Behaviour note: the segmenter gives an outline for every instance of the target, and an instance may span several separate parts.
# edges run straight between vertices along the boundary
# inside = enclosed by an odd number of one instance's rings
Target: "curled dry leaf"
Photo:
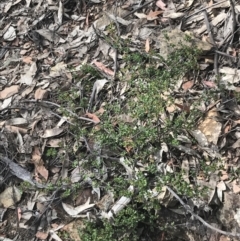
[[[64,203],[62,203],[62,205],[64,209],[69,215],[73,217],[77,217],[77,215],[86,210],[93,207],[94,206],[96,205],[94,204],[90,204],[90,197],[89,197],[86,203],[82,205],[75,207],[72,206],[68,204]]]
[[[13,186],[5,189],[0,195],[0,203],[3,207],[8,208],[13,206],[16,205],[16,202],[20,201],[22,194],[22,193],[17,187]]]
[[[60,135],[63,131],[63,129],[59,128],[55,128],[51,129],[47,129],[45,130],[43,135],[40,137],[44,138],[47,138],[56,136]]]
[[[86,117],[87,117],[93,120],[97,123],[100,123],[100,119],[96,116],[98,115],[93,114],[88,112],[87,114],[86,112]]]

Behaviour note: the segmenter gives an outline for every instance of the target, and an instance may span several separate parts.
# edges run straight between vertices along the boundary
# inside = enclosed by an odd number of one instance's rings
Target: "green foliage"
[[[120,82],[127,82],[128,88],[125,94],[126,99],[114,98],[113,92],[109,102],[104,104],[104,112],[101,116],[101,124],[95,128],[90,128],[78,120],[78,124],[70,127],[76,141],[83,137],[94,140],[104,150],[108,150],[112,155],[124,157],[128,165],[134,169],[138,160],[145,166],[145,171],[133,173],[133,178],[128,178],[122,165],[117,162],[104,163],[109,169],[115,171],[113,176],[105,183],[101,180],[103,160],[97,159],[93,152],[82,167],[85,171],[84,178],[91,177],[93,187],[101,187],[104,191],[111,190],[116,200],[123,196],[130,197],[132,201],[113,220],[98,220],[94,222],[87,222],[85,229],[81,231],[81,240],[86,241],[102,240],[106,241],[129,240],[139,240],[139,229],[152,233],[160,229],[167,230],[174,225],[158,223],[158,212],[161,208],[159,202],[153,197],[149,191],[156,187],[160,190],[164,184],[174,187],[178,194],[188,197],[201,195],[203,191],[185,182],[183,177],[184,173],[180,172],[168,173],[162,177],[164,183],[158,182],[158,167],[153,157],[163,142],[173,147],[179,145],[178,135],[183,134],[183,130],[189,131],[195,127],[197,118],[201,117],[199,110],[179,111],[173,114],[167,113],[166,108],[174,102],[174,97],[171,93],[179,79],[187,73],[192,73],[198,70],[197,60],[200,53],[198,49],[185,46],[171,53],[166,61],[158,54],[153,52],[149,54],[138,52],[131,52],[127,41],[114,40],[112,34],[115,30],[114,25],[107,28],[110,33],[106,40],[114,45],[123,57],[124,67],[118,77]],[[59,98],[64,103],[68,102],[68,107],[74,112],[78,110],[85,110],[92,90],[93,82],[85,82],[79,79],[84,88],[84,96],[79,97],[75,93],[79,90],[73,86],[70,92],[62,93]],[[88,75],[97,77],[98,72],[88,64],[81,68],[81,76]],[[79,159],[84,158],[80,154],[75,156],[73,166],[77,165]],[[199,103],[203,100],[208,101],[210,93],[206,93],[200,98]],[[135,187],[134,193],[127,191],[130,185]],[[70,195],[67,189],[64,195]],[[127,117],[132,121],[125,121]],[[165,113],[165,119],[161,118]],[[198,105],[197,101],[193,105]]]
[[[154,215],[150,215],[138,209],[138,207],[129,205],[119,213],[116,217],[112,223],[112,221],[104,220],[100,221],[100,223],[94,223],[88,222],[84,231],[80,231],[81,241],[116,241],[121,240],[126,241],[131,240],[135,241],[139,240],[138,229],[147,224],[151,224],[150,227],[157,227],[156,218]]]
[[[49,157],[53,158],[57,156],[57,150],[54,148],[49,148],[46,153],[46,156]]]

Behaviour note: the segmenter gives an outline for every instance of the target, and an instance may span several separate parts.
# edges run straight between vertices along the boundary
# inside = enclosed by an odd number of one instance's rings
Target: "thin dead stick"
[[[57,104],[49,101],[39,100],[23,100],[20,102],[26,102],[33,103],[48,104],[56,107],[65,109],[67,111],[75,117],[80,120],[83,120],[91,122],[95,124],[97,124],[99,123],[91,119],[83,117],[79,117],[77,114],[66,108],[64,108]]]
[[[186,210],[189,213],[195,218],[201,222],[202,224],[210,229],[227,236],[238,237],[240,237],[240,233],[233,233],[224,231],[213,226],[208,223],[199,216],[193,212],[193,211],[190,207],[190,206],[185,204],[183,200],[173,191],[170,187],[166,186],[167,190],[175,197]],[[159,180],[163,183],[162,179]]]
[[[236,61],[236,57],[230,55],[224,52],[218,51],[220,50],[215,50],[215,52],[221,55],[232,59]]]
[[[230,42],[230,44],[232,44],[234,37],[234,33],[236,26],[236,16],[235,7],[233,1],[234,0],[230,0],[230,2],[232,13],[232,19],[233,17],[232,26],[232,34]]]
[[[229,0],[223,0],[223,1],[216,3],[208,7],[206,7],[197,11],[194,13],[190,15],[185,17],[186,19],[191,17],[203,11],[213,7]]]
[[[216,43],[213,37],[213,36],[210,25],[207,14],[207,13],[206,9],[204,12],[204,16],[205,22],[207,29],[210,39],[212,45],[216,47]]]
[[[140,6],[129,13],[122,17],[125,18],[134,13],[146,6],[150,4],[156,0],[152,0],[152,1],[146,3]]]
[[[216,49],[217,47],[216,43],[213,37],[212,31],[211,30],[210,25],[207,14],[207,13],[206,9],[203,13],[204,13],[205,25],[206,23],[208,33],[210,38],[211,43]],[[218,62],[219,56],[217,52],[215,52],[214,57],[214,69],[215,75],[218,75],[219,73],[218,66]]]

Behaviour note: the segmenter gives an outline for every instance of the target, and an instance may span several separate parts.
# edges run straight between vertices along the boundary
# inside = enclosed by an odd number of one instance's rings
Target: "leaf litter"
[[[240,5],[232,1],[204,1],[201,5],[194,1],[144,1],[122,1],[118,4],[111,1],[93,1],[88,5],[79,6],[76,0],[72,6],[66,1],[4,1],[0,2],[0,10],[6,14],[0,17],[0,35],[1,39],[0,52],[0,96],[1,126],[0,155],[2,169],[0,203],[7,213],[3,212],[2,225],[7,227],[1,233],[1,237],[11,240],[18,236],[18,240],[34,240],[35,236],[43,240],[62,240],[57,233],[67,226],[69,217],[88,218],[96,212],[103,218],[112,219],[133,200],[125,195],[117,198],[111,193],[107,194],[104,188],[94,187],[90,176],[95,176],[106,181],[110,177],[94,171],[86,172],[83,159],[78,163],[78,167],[73,169],[69,162],[73,162],[64,151],[67,142],[71,142],[71,133],[70,126],[75,125],[69,118],[64,116],[62,108],[57,102],[58,91],[69,89],[77,84],[73,74],[86,62],[102,76],[91,85],[92,93],[88,100],[88,109],[72,113],[68,103],[64,103],[67,112],[76,116],[89,128],[93,123],[97,129],[103,122],[101,116],[104,112],[104,102],[110,102],[109,96],[102,99],[101,93],[105,91],[111,93],[119,61],[123,57],[116,54],[116,50],[111,41],[104,41],[110,32],[112,23],[117,26],[119,37],[132,41],[131,52],[137,52],[139,48],[148,53],[152,50],[159,51],[164,58],[168,57],[174,49],[180,48],[179,42],[202,49],[202,55],[199,61],[202,71],[198,77],[179,80],[179,85],[175,87],[175,95],[198,96],[205,90],[213,89],[217,92],[224,88],[226,96],[219,96],[219,103],[203,103],[199,106],[192,106],[184,103],[185,99],[176,97],[175,106],[166,106],[171,116],[178,111],[190,113],[193,108],[198,108],[204,113],[195,130],[185,136],[177,136],[180,143],[176,148],[179,156],[180,170],[184,172],[184,180],[192,185],[195,181],[209,187],[209,195],[204,199],[186,200],[193,203],[193,207],[205,212],[213,207],[217,207],[216,217],[219,221],[217,230],[228,230],[218,240],[226,240],[227,235],[239,237],[239,198],[240,188],[238,172],[239,164],[239,104],[236,100],[239,90],[239,77],[238,46],[235,40],[239,37],[236,29]],[[123,157],[118,158],[107,150],[102,150],[97,141],[80,138],[74,144],[74,153],[85,150],[89,153],[98,152],[99,158],[108,157],[119,162],[125,171],[124,175],[133,180],[136,172],[146,172],[146,165],[139,160],[136,167],[130,166]],[[57,197],[63,191],[67,191],[72,184],[84,180],[82,185],[87,184],[95,194],[87,193],[84,201],[75,205],[71,202],[71,198],[60,198],[62,209],[58,207]],[[180,198],[172,193],[168,186],[163,186],[160,192],[148,190],[162,205],[178,213]],[[169,144],[163,144],[155,158],[158,163],[158,171],[164,174],[177,172],[171,162]],[[198,180],[191,180],[191,171],[198,168],[203,156],[207,168],[213,161],[220,169],[213,171],[211,176],[198,172]],[[57,183],[60,177],[71,181],[63,181],[61,187],[47,193],[43,203],[36,198],[39,193],[36,188],[41,190]],[[113,117],[115,127],[121,123],[131,119],[128,124],[135,125],[136,121],[128,114]],[[124,99],[129,87],[118,82],[120,98]],[[30,185],[30,191],[22,195],[17,185]],[[125,149],[129,154],[132,150],[131,139],[126,139]],[[5,220],[10,223],[15,219],[22,232],[12,226],[6,226]],[[32,210],[38,206],[40,213],[25,215],[25,210]],[[200,240],[191,232],[187,232],[188,240]],[[27,195],[36,196],[29,208]],[[192,37],[190,45],[184,38],[185,34]],[[77,227],[73,225],[68,231],[70,236]],[[134,186],[128,186],[128,190],[134,193]],[[189,212],[193,216],[209,228],[208,225]],[[100,106],[99,111],[93,111],[96,105]],[[52,220],[51,225],[46,221],[47,217]],[[210,234],[206,232],[206,236],[214,237],[214,233]],[[83,90],[78,86],[80,97]],[[41,220],[41,225],[37,222],[30,220]],[[163,37],[166,32],[168,41]],[[42,224],[45,232],[40,231]],[[102,170],[108,170],[104,164]],[[87,76],[82,76],[82,82]],[[166,156],[169,162],[164,162]],[[78,199],[83,194],[79,192]],[[12,212],[13,208],[19,212]]]

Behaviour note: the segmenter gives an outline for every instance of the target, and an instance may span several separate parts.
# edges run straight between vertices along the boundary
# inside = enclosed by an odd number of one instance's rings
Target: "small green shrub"
[[[187,111],[177,111],[172,114],[167,112],[167,107],[174,102],[173,91],[179,79],[188,73],[198,71],[198,65],[197,61],[200,53],[199,49],[184,46],[170,54],[167,60],[153,52],[149,54],[130,51],[127,41],[114,42],[123,58],[125,65],[118,77],[120,82],[127,82],[128,88],[125,93],[125,98],[116,98],[120,93],[111,93],[109,100],[105,100],[104,107],[104,112],[101,116],[101,123],[96,129],[76,119],[77,125],[71,126],[71,132],[77,142],[83,137],[87,140],[92,140],[111,156],[124,157],[133,171],[138,161],[145,167],[144,171],[134,172],[132,179],[127,177],[123,166],[116,161],[101,159],[93,149],[89,155],[81,154],[76,154],[73,162],[76,167],[78,159],[87,158],[88,160],[83,166],[85,178],[90,177],[94,187],[100,187],[103,193],[109,190],[113,192],[116,200],[123,196],[131,197],[131,202],[111,221],[99,219],[95,222],[87,222],[85,229],[80,231],[81,241],[91,241],[139,240],[146,232],[153,233],[162,229],[167,230],[172,227],[173,223],[167,224],[159,223],[158,214],[161,207],[160,203],[153,197],[149,191],[156,187],[160,190],[164,184],[174,187],[177,193],[186,197],[201,195],[203,191],[184,181],[180,168],[175,172],[161,176],[163,183],[158,180],[159,173],[156,161],[153,157],[163,142],[173,148],[179,145],[177,136],[193,129],[197,122],[196,120],[202,116],[201,112],[194,108]],[[91,84],[82,82],[85,91],[83,96],[78,99],[73,93],[78,90],[74,88],[69,92],[64,92],[60,98],[63,103],[68,102],[68,106],[74,113],[76,109],[85,110],[92,90],[93,82]],[[103,163],[114,174],[106,181],[101,180]],[[207,101],[213,98],[215,94],[208,92],[191,104],[197,106],[202,100]],[[86,65],[80,72],[95,77],[99,74],[90,66]],[[130,185],[135,186],[134,194],[126,190]],[[71,145],[69,145],[67,152],[71,152]],[[197,175],[192,171],[189,175]],[[132,120],[126,122],[127,117]],[[156,67],[157,61],[160,67]],[[119,118],[125,115],[125,119]]]

